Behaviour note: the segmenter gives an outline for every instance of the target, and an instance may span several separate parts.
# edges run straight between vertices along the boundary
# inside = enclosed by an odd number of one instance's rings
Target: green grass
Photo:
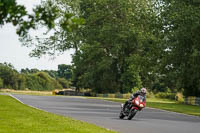
[[[175,102],[173,103],[168,103],[152,102],[147,102],[147,106],[149,107],[161,109],[170,111],[182,113],[191,115],[200,116],[200,106],[188,105],[183,104]]]
[[[71,118],[66,117],[49,113],[32,108],[28,106],[22,104],[9,96],[4,95],[0,95],[0,133],[114,133],[114,131],[112,131],[99,127],[95,125],[80,121],[71,119]]]
[[[51,96],[52,95],[52,91],[38,91],[24,90],[20,90],[6,89],[0,89],[0,94],[1,94],[5,93],[3,94],[7,93],[17,94],[32,95],[36,95],[47,96]]]
[[[160,109],[166,110],[169,111],[177,112],[191,115],[200,116],[200,106],[188,105],[182,104],[177,102],[173,100],[164,99],[154,98],[147,98],[147,107],[155,108]],[[100,99],[107,100],[117,102],[124,103],[127,99],[110,98],[103,98],[99,97],[96,99]]]

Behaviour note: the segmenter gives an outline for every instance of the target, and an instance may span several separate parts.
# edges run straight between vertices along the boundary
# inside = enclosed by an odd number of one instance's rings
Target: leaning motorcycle
[[[142,110],[146,105],[146,102],[144,97],[140,95],[139,96],[132,100],[131,103],[127,104],[127,105],[123,111],[123,104],[121,105],[121,109],[120,113],[119,118],[122,119],[125,117],[127,117],[128,120],[130,120],[135,116],[137,112]]]

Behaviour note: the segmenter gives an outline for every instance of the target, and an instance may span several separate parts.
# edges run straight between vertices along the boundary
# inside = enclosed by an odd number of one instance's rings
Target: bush
[[[159,98],[163,98],[175,100],[175,98],[176,94],[174,93],[170,93],[166,92],[168,93],[162,92],[157,92],[159,93],[155,94],[155,97]]]
[[[18,77],[17,81],[18,87],[15,89],[21,90],[25,90],[26,88],[26,79],[24,74],[20,74]]]
[[[3,81],[0,77],[0,88],[3,88]]]
[[[3,63],[5,64],[0,63],[0,88],[8,88],[18,90],[23,90],[27,88],[31,90],[49,90],[60,89],[64,88],[61,86],[68,87],[70,82],[65,81],[61,82],[64,84],[61,85],[56,79],[51,77],[48,73],[44,72],[39,72],[39,70],[35,69],[31,69],[30,72],[27,68],[27,70],[22,70],[22,73],[20,73],[16,70],[14,68],[11,64]]]
[[[115,98],[115,94],[108,94],[108,97],[111,98]]]
[[[133,88],[132,89],[132,93],[135,93],[140,90],[136,87],[135,87]]]
[[[31,90],[49,90],[60,89],[64,88],[59,84],[59,82],[49,76],[47,73],[43,72],[38,72],[38,73],[30,75],[26,75],[26,87],[30,89]]]
[[[149,98],[154,98],[155,97],[153,92],[149,91],[151,92],[147,92],[146,97]]]
[[[6,64],[4,64],[0,63],[0,78],[3,79],[3,87],[6,88],[10,88],[14,89],[18,88],[17,80],[19,73],[18,75],[17,69],[16,71],[13,67]]]
[[[178,92],[177,94],[176,92],[176,101],[180,102],[181,103],[185,102],[184,101],[184,97],[182,93]]]
[[[63,89],[62,85],[56,80],[54,78],[52,81],[53,85],[52,83],[53,87],[52,89]]]
[[[61,84],[63,88],[69,88],[70,86],[70,82],[67,80],[63,78],[59,78],[56,80],[60,83],[58,84]]]

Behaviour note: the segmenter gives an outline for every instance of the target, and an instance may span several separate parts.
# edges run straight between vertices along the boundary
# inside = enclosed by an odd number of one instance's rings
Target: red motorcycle
[[[130,120],[135,116],[137,112],[142,110],[146,105],[146,102],[144,97],[140,95],[139,96],[132,100],[131,103],[127,104],[125,108],[123,110],[123,103],[121,106],[121,111],[119,117],[121,119],[123,119],[125,117],[129,118],[127,119]]]

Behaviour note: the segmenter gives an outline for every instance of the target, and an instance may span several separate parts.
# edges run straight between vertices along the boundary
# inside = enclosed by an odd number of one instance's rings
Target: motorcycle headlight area
[[[140,107],[144,107],[144,105],[142,104],[140,104]]]

